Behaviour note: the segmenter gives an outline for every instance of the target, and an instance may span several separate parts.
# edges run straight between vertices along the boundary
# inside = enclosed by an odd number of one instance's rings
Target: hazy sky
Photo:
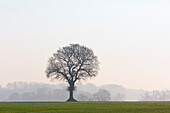
[[[94,50],[94,53],[98,56],[100,63],[100,70],[97,77],[87,81],[97,85],[110,84],[117,84],[122,85],[128,88],[145,89],[155,89],[170,88],[170,0],[0,0],[0,84],[5,86],[8,82],[19,81],[24,81],[28,82],[33,81],[37,82],[50,83],[50,79],[46,79],[45,72],[48,58],[60,47],[66,46],[71,43],[78,43],[86,46]]]

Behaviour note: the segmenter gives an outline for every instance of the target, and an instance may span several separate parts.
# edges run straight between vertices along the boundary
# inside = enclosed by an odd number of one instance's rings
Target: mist
[[[97,86],[93,84],[89,83],[85,84],[76,84],[76,89],[74,93],[75,99],[77,99],[77,101],[169,101],[170,99],[170,90],[153,90],[153,91],[134,89],[129,89],[124,87],[120,85],[110,84],[101,86]],[[63,83],[61,83],[56,85],[39,83],[35,82],[23,82],[19,81],[21,82],[15,82],[9,83],[4,87],[0,87],[0,101],[11,101],[9,102],[16,101],[64,101],[68,98],[69,94],[67,90],[67,84]]]

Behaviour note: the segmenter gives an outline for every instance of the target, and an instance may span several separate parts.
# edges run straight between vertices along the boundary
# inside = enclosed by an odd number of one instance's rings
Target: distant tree
[[[110,92],[104,89],[100,89],[97,93],[93,94],[94,100],[99,101],[107,101],[111,100],[111,96]]]
[[[69,87],[68,86],[69,94],[69,99],[66,101],[76,101],[73,97],[73,90],[75,90],[75,83],[77,80],[82,81],[80,80],[85,80],[89,78],[94,77],[96,76],[99,68],[98,64],[99,64],[97,57],[98,56],[95,56],[92,50],[84,46],[82,46],[78,44],[69,44],[71,45],[61,48],[55,53],[53,55],[49,60],[49,63],[46,70],[46,74],[48,78],[49,78],[66,81],[68,83]]]
[[[24,100],[40,100],[36,98],[36,96],[35,92],[26,92],[24,93],[23,93],[21,97],[23,101]]]
[[[56,90],[52,90],[54,91],[50,93],[53,93],[51,95],[53,98],[53,100],[62,101],[66,100],[68,97],[67,91],[64,89],[54,89]]]
[[[76,96],[78,100],[83,101],[93,101],[94,100],[92,94],[87,92],[81,91],[83,92],[78,92]]]
[[[145,95],[141,95],[141,100],[150,101],[152,101],[159,100],[161,96],[161,93],[157,90],[153,90],[155,91],[147,91],[143,94]]]
[[[161,94],[162,94],[160,98],[161,101],[170,101],[170,91],[168,90],[164,91],[162,91]]]
[[[152,91],[147,91],[143,94],[145,95],[141,95],[141,99],[139,100],[152,101],[169,101],[170,99],[170,91],[169,90],[165,91],[161,91],[156,90]]]
[[[125,95],[121,93],[117,93],[116,95],[112,96],[112,100],[118,101],[122,101],[125,100]]]
[[[20,100],[21,98],[20,94],[16,93],[12,93],[9,97],[8,100]]]

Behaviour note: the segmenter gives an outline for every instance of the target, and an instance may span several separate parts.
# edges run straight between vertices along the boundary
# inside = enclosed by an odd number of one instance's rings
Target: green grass
[[[27,113],[25,112],[34,113],[38,112],[43,113],[170,113],[170,102],[0,102],[0,113]]]

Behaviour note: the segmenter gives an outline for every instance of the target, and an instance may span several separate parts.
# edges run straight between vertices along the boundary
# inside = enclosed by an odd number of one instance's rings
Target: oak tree
[[[46,76],[49,78],[65,81],[68,83],[69,87],[68,86],[69,94],[69,99],[66,101],[76,101],[73,97],[73,92],[75,89],[75,82],[79,81],[83,81],[88,79],[89,78],[94,77],[97,75],[99,68],[99,64],[97,56],[95,56],[92,50],[92,49],[82,46],[78,44],[70,44],[69,46],[63,47],[58,49],[56,53],[54,53],[52,57],[49,58],[49,62],[46,71]]]

